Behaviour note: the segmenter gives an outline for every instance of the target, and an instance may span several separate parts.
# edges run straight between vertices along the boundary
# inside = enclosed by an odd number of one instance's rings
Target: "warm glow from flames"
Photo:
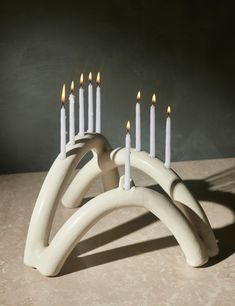
[[[137,102],[140,102],[141,96],[140,90],[139,92],[138,90],[137,97]]]
[[[80,86],[82,86],[84,81],[84,79],[83,72],[80,77]]]
[[[74,90],[74,81],[72,81],[71,84],[71,92],[75,91]]]
[[[171,113],[171,107],[169,105],[167,108],[167,114],[170,115]]]
[[[155,106],[156,102],[156,94],[153,94],[152,99],[152,104],[154,104]]]
[[[130,121],[128,119],[126,126],[127,131],[129,132],[130,130]]]
[[[64,104],[65,100],[65,84],[63,84],[62,92],[61,97],[61,103]]]
[[[96,81],[99,86],[100,84],[100,72],[98,72],[97,75]]]
[[[90,71],[88,78],[89,82],[92,82],[92,73]]]

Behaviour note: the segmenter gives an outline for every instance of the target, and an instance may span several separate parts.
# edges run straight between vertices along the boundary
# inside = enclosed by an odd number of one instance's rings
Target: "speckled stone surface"
[[[52,306],[67,305],[169,305],[235,305],[235,222],[234,218],[235,204],[235,159],[230,159],[184,162],[173,163],[173,168],[185,181],[189,188],[202,204],[210,221],[219,242],[220,254],[205,266],[200,268],[192,268],[187,265],[182,252],[168,229],[154,216],[140,208],[129,208],[116,211],[105,217],[91,229],[71,254],[59,276],[51,278],[43,276],[36,270],[23,265],[23,253],[28,226],[33,207],[46,173],[32,173],[0,176],[0,305],[48,305]],[[67,209],[60,206],[56,214],[51,237],[76,209]],[[154,182],[139,172],[133,170],[133,175],[136,185],[145,185],[154,187]],[[97,182],[87,196],[93,196],[102,190],[100,181]]]

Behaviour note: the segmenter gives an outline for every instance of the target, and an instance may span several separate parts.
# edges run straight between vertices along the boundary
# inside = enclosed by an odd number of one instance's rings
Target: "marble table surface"
[[[172,167],[184,180],[188,187],[201,203],[206,212],[218,240],[220,254],[201,268],[192,268],[187,265],[182,252],[176,241],[168,229],[153,215],[141,208],[129,208],[116,211],[106,216],[91,229],[70,255],[58,277],[44,277],[36,270],[23,265],[23,255],[26,235],[31,214],[39,191],[46,174],[45,172],[4,175],[0,177],[0,305],[48,305],[52,306],[79,305],[123,305],[235,305],[235,222],[234,218],[235,206],[235,158],[225,159],[183,162],[174,163]],[[65,221],[73,214],[76,209],[67,209],[59,205],[53,225],[52,236]],[[133,171],[133,175],[136,185],[154,186],[154,182],[146,176],[137,171]],[[102,191],[101,181],[97,181],[87,196],[91,197]]]

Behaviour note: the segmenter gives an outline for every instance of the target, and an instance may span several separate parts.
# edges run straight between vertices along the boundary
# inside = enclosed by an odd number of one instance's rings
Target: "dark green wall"
[[[173,110],[173,160],[184,160],[229,157],[235,155],[234,85],[235,78],[234,7],[226,1],[110,1],[68,1],[43,4],[30,1],[9,2],[1,5],[0,18],[0,53],[1,57],[0,80],[1,93],[0,98],[0,169],[1,173],[47,170],[59,151],[59,126],[60,94],[63,81],[68,85],[73,78],[78,86],[79,75],[82,71],[87,76],[89,71],[102,71],[103,132],[108,138],[113,146],[122,146],[124,139],[124,126],[128,118],[134,119],[135,101],[136,92],[140,89],[143,97],[142,105],[143,147],[148,150],[149,119],[149,107],[152,93],[156,92],[158,97],[157,114],[157,154],[162,159],[164,155],[164,131],[166,106],[171,103]]]

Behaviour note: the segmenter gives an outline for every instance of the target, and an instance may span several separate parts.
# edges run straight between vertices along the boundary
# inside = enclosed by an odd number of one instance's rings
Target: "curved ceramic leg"
[[[172,169],[167,169],[164,165],[160,160],[156,158],[152,159],[146,152],[137,152],[133,149],[131,152],[131,165],[136,168],[144,172],[153,178],[163,189],[171,198],[173,201],[182,203],[184,206],[188,207],[191,212],[189,215],[191,221],[197,229],[199,235],[204,242],[206,246],[208,254],[210,257],[214,256],[218,254],[218,247],[216,242],[215,237],[205,213],[200,205],[192,195],[180,178]],[[125,149],[119,150],[113,150],[111,154],[111,158],[117,166],[124,163],[125,153]]]
[[[218,254],[218,248],[215,237],[208,220],[201,206],[192,195],[180,178],[172,169],[167,169],[159,159],[155,158],[150,158],[146,152],[136,152],[133,148],[131,151],[131,166],[140,170],[147,174],[155,180],[171,198],[176,203],[182,208],[185,206],[187,210],[187,216],[192,224],[196,227],[199,235],[206,245],[208,254],[211,257]],[[99,168],[95,167],[91,177],[96,177],[100,174],[102,169],[110,169],[119,166],[124,165],[125,159],[125,149],[119,148],[100,156],[99,161]],[[78,172],[77,178],[75,177],[66,193],[67,198],[68,200],[66,205],[71,206],[81,199],[79,192],[76,188],[81,180]],[[185,209],[181,210],[185,213]]]
[[[171,203],[167,197],[147,188],[139,187],[133,187],[128,191],[123,190],[121,181],[119,188],[117,188],[99,195],[91,200],[72,215],[68,221],[61,227],[48,247],[47,247],[34,257],[34,265],[43,275],[52,276],[58,274],[66,259],[76,245],[87,231],[102,217],[116,209],[133,206],[143,207],[157,216],[169,229],[175,237],[179,244],[186,258],[188,264],[194,267],[202,266],[208,259],[207,253],[202,242],[194,229],[177,207]]]
[[[95,152],[97,156],[110,149],[110,146],[106,139],[100,134],[88,134],[81,139],[77,138],[75,145],[71,147],[67,144],[66,151],[66,159],[61,160],[59,156],[56,159],[50,169],[45,179],[36,202],[29,226],[24,256],[24,261],[26,265],[33,266],[33,262],[34,256],[48,245],[49,236],[51,229],[52,222],[54,217],[55,211],[71,175],[79,162],[85,154],[91,150]]]
[[[63,196],[61,200],[64,207],[73,208],[78,207],[88,191],[91,186],[96,179],[101,173],[97,163],[97,158],[94,156],[91,160],[80,169],[78,173],[68,187]],[[94,177],[94,172],[98,174]]]

